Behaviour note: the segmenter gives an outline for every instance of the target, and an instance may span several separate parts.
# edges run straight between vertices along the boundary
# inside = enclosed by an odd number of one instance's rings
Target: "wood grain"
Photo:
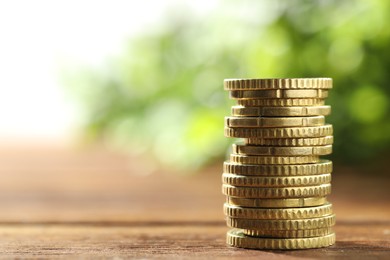
[[[101,148],[68,148],[40,145],[34,146],[4,147],[0,149],[0,257],[5,258],[30,257],[35,258],[73,257],[90,258],[100,257],[139,258],[219,258],[294,259],[305,258],[340,259],[390,259],[390,209],[389,172],[381,168],[382,174],[372,175],[364,169],[341,167],[336,163],[332,181],[333,189],[330,198],[337,216],[337,245],[325,249],[290,251],[262,251],[231,248],[225,245],[226,228],[222,209],[224,198],[221,192],[221,180],[222,162],[197,174],[189,175],[169,170],[150,167],[150,163],[142,159],[120,155]]]

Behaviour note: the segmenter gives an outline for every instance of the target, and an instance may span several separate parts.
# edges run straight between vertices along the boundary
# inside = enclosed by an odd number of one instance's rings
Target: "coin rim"
[[[331,145],[334,143],[334,139],[333,135],[329,135],[329,136],[320,137],[304,138],[272,138],[274,139],[266,138],[244,138],[243,143],[246,145],[269,146],[286,147],[292,146],[290,147],[297,147],[320,146]]]
[[[276,107],[268,107],[264,106],[258,107],[247,107],[237,105],[239,106],[231,106],[231,112],[232,116],[238,116],[236,117],[245,116],[284,116],[288,117],[303,116],[312,116],[321,115],[326,116],[331,113],[331,106],[327,105],[319,106],[308,106]]]
[[[259,156],[317,156],[328,155],[332,153],[333,145],[309,146],[298,146],[300,147],[292,146],[271,146],[251,145],[233,143],[232,148],[233,153],[237,154]],[[263,152],[267,149],[268,151]]]
[[[230,78],[224,79],[223,86],[224,84],[224,89],[229,91],[234,90],[249,90],[276,89],[331,89],[333,86],[333,79],[326,77],[322,77],[318,78]]]
[[[232,173],[225,173],[225,171],[222,175],[222,183],[233,186],[248,187],[257,187],[262,188],[270,187],[268,188],[277,187],[291,187],[312,186],[331,183],[331,173],[327,173],[314,175],[292,176],[256,176],[240,175]]]
[[[326,247],[330,246],[334,244],[336,240],[336,236],[334,232],[327,235],[318,237],[302,238],[264,238],[252,237],[244,235],[241,229],[232,229],[227,232],[226,243],[231,246],[235,247],[255,249],[302,249],[319,248]],[[299,243],[294,245],[291,243]]]
[[[229,91],[229,98],[234,100],[253,99],[290,99],[294,98],[313,99],[324,99],[328,98],[329,94],[329,90],[325,89],[265,89],[261,90],[253,89],[255,90],[233,90]]]
[[[229,116],[225,117],[225,127],[236,128],[275,128],[310,127],[321,126],[325,125],[325,116],[320,115],[318,116],[313,116],[291,117],[245,117]]]
[[[274,220],[304,219],[307,219],[321,217],[333,214],[333,205],[328,202],[322,205],[310,207],[281,208],[253,208],[237,206],[226,203],[224,203],[223,208],[224,215],[232,218],[249,219]]]
[[[333,163],[331,160],[321,159],[318,163],[300,164],[285,164],[287,165],[279,164],[240,164],[229,161],[225,161],[223,164],[223,172],[228,173],[247,176],[297,176],[316,175],[321,174],[328,173],[333,171]]]
[[[227,226],[234,228],[246,229],[257,230],[292,230],[311,229],[327,227],[333,227],[336,222],[336,218],[335,214],[328,214],[330,215],[315,218],[295,219],[256,219],[240,218],[236,218],[225,216]]]
[[[318,163],[320,160],[319,156],[315,155],[311,156],[257,156],[249,155],[233,154],[234,153],[230,154],[230,161],[231,161],[238,164],[257,164],[261,165],[265,164],[280,165],[303,164]]]
[[[248,187],[234,186],[226,184],[222,184],[222,193],[227,196],[233,197],[244,198],[276,198],[290,198],[313,197],[321,197],[329,195],[331,192],[331,184],[329,183],[327,184],[316,185],[310,186],[288,187],[269,187],[271,188]]]
[[[302,138],[321,137],[326,136],[333,135],[333,126],[330,124],[325,124],[320,126],[293,127],[278,127],[262,128],[226,127],[226,125],[224,129],[224,133],[226,137],[239,138],[263,138],[267,139],[284,138]]]
[[[267,208],[287,208],[306,207],[317,206],[322,205],[328,202],[326,196],[315,197],[297,198],[273,199],[269,199],[247,198],[241,198],[226,196],[226,203],[233,205],[244,207],[253,208],[260,208],[258,207]]]
[[[309,98],[281,98],[279,99],[238,99],[236,100],[237,104],[242,106],[249,107],[257,107],[261,106],[268,107],[289,107],[298,106],[302,107],[313,106],[318,106],[325,105],[325,98],[315,98],[317,99]]]
[[[258,230],[242,229],[244,235],[253,237],[274,238],[307,238],[312,237],[323,236],[334,232],[332,227],[329,227],[325,228],[310,229],[292,230],[275,230],[277,231],[269,230]]]

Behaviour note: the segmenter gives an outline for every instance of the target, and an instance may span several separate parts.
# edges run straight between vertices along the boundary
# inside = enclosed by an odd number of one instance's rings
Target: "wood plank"
[[[332,183],[334,188],[330,197],[337,215],[337,245],[325,249],[293,251],[262,251],[238,249],[227,247],[224,242],[226,230],[222,209],[224,197],[221,193],[221,162],[197,174],[186,176],[166,169],[145,167],[148,162],[140,158],[120,155],[101,148],[73,149],[52,146],[26,147],[0,147],[0,249],[2,257],[40,256],[50,258],[57,256],[114,257],[161,257],[240,258],[291,259],[317,257],[326,259],[346,257],[355,259],[380,258],[390,257],[390,211],[389,168],[374,169],[384,174],[372,175],[367,169],[336,166]]]
[[[143,173],[147,161],[124,156],[101,149],[92,149],[76,150],[43,146],[39,147],[0,150],[0,222],[59,222],[114,221],[146,221],[163,220],[194,221],[202,220],[217,221],[223,219],[222,208],[224,197],[221,192],[221,180],[222,162],[199,173],[188,176],[179,173],[173,174],[165,170]],[[360,220],[390,220],[390,203],[389,174],[377,175],[373,178],[371,173],[358,173],[355,169],[336,165],[332,178],[332,195],[328,197],[333,204],[339,220],[347,219]]]
[[[337,236],[337,244],[328,248],[309,250],[287,251],[273,251],[238,249],[227,246],[224,239],[227,228],[223,222],[200,222],[194,223],[188,222],[156,223],[144,222],[146,223],[136,222],[114,226],[94,225],[4,225],[0,226],[0,245],[2,257],[16,257],[35,256],[52,258],[57,256],[102,257],[150,258],[154,257],[175,258],[193,257],[208,258],[232,258],[285,259],[313,258],[328,259],[338,258],[343,259],[386,259],[390,254],[390,222],[380,223],[363,222],[353,223],[339,223],[336,228]]]

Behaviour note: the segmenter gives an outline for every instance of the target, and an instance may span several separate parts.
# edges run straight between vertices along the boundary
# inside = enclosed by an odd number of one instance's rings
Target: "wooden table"
[[[193,175],[178,172],[174,174],[151,166],[149,162],[137,158],[120,155],[98,148],[66,148],[49,145],[31,146],[21,145],[0,148],[0,238],[1,258],[31,257],[35,258],[72,257],[91,258],[99,257],[120,258],[217,258],[296,259],[301,258],[346,259],[390,259],[390,185],[389,170],[374,167],[374,171],[382,171],[379,175],[364,169],[357,170],[336,165],[333,177],[333,192],[329,199],[334,203],[334,209],[337,215],[337,245],[324,249],[289,251],[268,251],[237,249],[225,245],[226,228],[222,211],[224,198],[221,192],[221,163]]]

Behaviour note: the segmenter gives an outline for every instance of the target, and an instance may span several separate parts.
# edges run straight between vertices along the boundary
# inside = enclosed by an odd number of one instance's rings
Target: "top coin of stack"
[[[332,152],[333,136],[333,126],[325,123],[325,116],[330,114],[331,108],[324,103],[332,84],[332,78],[291,78],[289,79],[225,79],[224,88],[230,92],[230,98],[237,100],[238,105],[232,107],[232,116],[225,117],[225,136],[245,139],[243,143],[234,144],[230,160],[224,163],[223,184],[222,191],[227,197],[224,209],[228,226],[235,228],[227,233],[227,243],[238,247],[262,249],[296,249],[326,247],[335,243],[335,235],[331,228],[335,222],[335,216],[332,211],[332,206],[325,198],[330,192],[332,161],[319,159],[321,155],[327,155]]]

